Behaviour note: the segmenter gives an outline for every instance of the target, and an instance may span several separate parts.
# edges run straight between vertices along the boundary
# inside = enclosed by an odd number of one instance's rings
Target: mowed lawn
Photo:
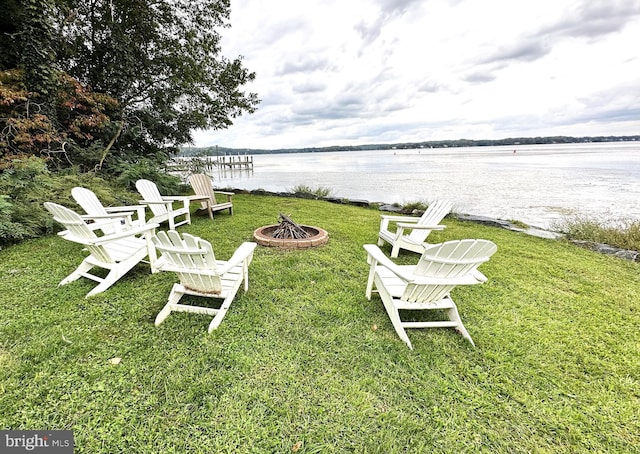
[[[446,230],[430,235],[429,243],[465,238],[484,238],[496,242],[499,251],[479,269],[489,278],[487,284],[455,289],[452,294],[476,348],[451,329],[408,330],[415,350],[411,351],[396,335],[377,295],[369,302],[364,295],[368,269],[363,244],[376,242],[379,211],[319,201],[236,194],[234,215],[194,216],[194,223],[178,229],[212,241],[218,258],[225,259],[260,226],[276,223],[281,212],[300,223],[321,226],[331,234],[328,245],[305,251],[284,251],[258,247],[249,271],[250,291],[240,291],[219,329],[207,335],[210,316],[175,312],[158,328],[153,323],[177,277],[170,273],[149,274],[148,264],[141,264],[106,292],[85,300],[94,283],[85,279],[57,288],[57,284],[84,258],[79,246],[54,235],[0,250],[0,426],[4,429],[73,429],[76,453],[316,453],[339,452],[374,453],[415,452],[637,452],[640,442],[640,266],[563,243],[445,218]],[[397,262],[416,263],[418,255],[403,251]]]

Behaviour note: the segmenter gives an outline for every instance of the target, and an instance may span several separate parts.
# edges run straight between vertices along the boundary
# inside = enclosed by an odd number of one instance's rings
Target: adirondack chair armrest
[[[410,223],[406,223],[402,222],[403,223],[398,223],[397,226],[403,228],[407,228],[417,230],[443,230],[447,227],[446,226],[441,224],[433,226],[423,225],[418,225]]]
[[[139,204],[146,206],[151,205],[171,205],[173,201],[167,200],[138,200]]]
[[[87,227],[92,231],[101,229],[106,226],[112,225],[115,223],[123,223],[130,226],[131,220],[131,216],[134,212],[125,213],[100,215],[81,215],[80,217],[85,221],[94,221],[87,224]]]
[[[230,203],[232,202],[232,196],[236,194],[232,192],[222,191],[218,191],[214,190],[214,195],[221,195],[226,196],[227,202]]]
[[[173,200],[139,200],[139,203],[146,206],[157,205],[163,205],[165,206],[167,211],[171,212],[175,211],[173,209]]]
[[[207,199],[208,197],[209,196],[194,194],[196,195],[176,196],[171,196],[163,197],[164,200],[179,201],[193,201]]]
[[[163,200],[167,201],[176,202],[183,202],[184,208],[188,210],[191,201],[205,201],[209,199],[208,196],[198,195],[189,195],[185,196],[162,196]]]
[[[380,230],[381,232],[385,231],[389,231],[389,224],[392,222],[418,222],[419,217],[402,216],[392,215],[381,215]]]
[[[145,210],[143,209],[147,208],[143,205],[129,205],[125,206],[112,206],[104,207],[107,212],[113,212],[130,211],[134,210],[137,211],[141,209]]]
[[[413,280],[414,276],[406,273],[392,261],[380,250],[378,246],[371,244],[366,244],[362,247],[368,252],[368,263],[373,267],[379,265],[389,269],[391,271],[404,281],[409,282]]]
[[[258,244],[254,242],[243,242],[236,250],[232,256],[222,267],[218,272],[222,274],[226,273],[234,267],[246,260],[251,258],[254,251]]]
[[[101,244],[124,238],[129,238],[136,235],[153,231],[160,226],[158,223],[150,223],[135,227],[111,234],[105,235],[101,237],[86,240],[87,243],[91,243],[97,245],[101,245]]]
[[[420,217],[407,216],[391,215],[381,215],[381,219],[384,220],[395,222],[418,222],[420,219]]]
[[[99,215],[98,214],[94,215],[81,215],[82,220],[106,219],[110,219],[112,220],[123,219],[129,217],[134,214],[134,211],[121,211],[117,213],[111,213]]]
[[[129,211],[136,210],[139,219],[144,220],[146,205],[130,205],[128,206],[121,206],[105,207],[105,210],[109,213],[116,213],[124,211]]]

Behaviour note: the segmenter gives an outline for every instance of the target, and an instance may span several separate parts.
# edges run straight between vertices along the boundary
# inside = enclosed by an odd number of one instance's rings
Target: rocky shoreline
[[[272,192],[260,189],[254,190],[249,190],[230,188],[225,188],[225,190],[240,194],[245,194],[300,198],[307,199],[325,200],[332,203],[343,204],[375,209],[386,212],[401,213],[402,207],[384,202],[372,202],[365,200],[351,199],[332,197],[319,197],[311,193],[303,192],[294,193],[286,192]],[[542,238],[558,240],[563,238],[564,234],[530,226],[523,228],[508,221],[481,216],[468,214],[452,213],[452,216],[461,221],[473,222],[523,233]],[[586,241],[570,240],[576,246],[588,249],[602,254],[614,256],[629,261],[640,262],[640,252],[618,248],[605,244]],[[422,211],[414,210],[411,215],[421,215]]]

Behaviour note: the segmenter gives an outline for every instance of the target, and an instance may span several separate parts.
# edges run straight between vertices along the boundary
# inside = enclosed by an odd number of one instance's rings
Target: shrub
[[[603,221],[596,219],[583,216],[579,216],[558,221],[552,225],[552,229],[564,233],[569,240],[577,240],[588,241],[607,244],[612,246],[635,251],[640,251],[640,220],[634,219],[624,218],[607,221]]]
[[[122,205],[135,203],[138,199],[134,193],[96,176],[91,173],[78,173],[75,168],[53,173],[48,170],[44,160],[34,156],[11,160],[11,166],[0,173],[0,245],[5,246],[25,239],[34,238],[54,230],[55,224],[51,216],[43,206],[44,202],[51,201],[67,206],[72,209],[82,211],[71,195],[71,189],[76,186],[86,187],[94,191],[104,205]]]
[[[0,248],[4,245],[19,241],[31,236],[34,236],[22,225],[12,220],[14,215],[15,209],[14,205],[9,201],[7,195],[0,195]]]
[[[300,194],[312,195],[316,198],[320,198],[327,197],[331,194],[331,189],[326,187],[321,186],[316,188],[312,188],[306,185],[301,184],[289,189],[289,192]]]
[[[179,194],[184,192],[186,187],[181,181],[179,177],[167,174],[161,166],[156,162],[152,160],[144,159],[135,164],[123,163],[118,170],[119,175],[116,180],[118,184],[125,188],[135,190],[135,182],[139,179],[147,179],[154,182],[158,187],[161,194]]]

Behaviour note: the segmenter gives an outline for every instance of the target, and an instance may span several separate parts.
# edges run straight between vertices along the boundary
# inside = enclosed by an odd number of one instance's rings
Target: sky
[[[261,101],[256,112],[237,118],[227,130],[194,132],[195,146],[268,149],[411,142],[460,139],[500,139],[509,137],[631,135],[640,133],[640,0],[231,0],[230,28],[221,31],[223,54],[229,59],[242,56],[245,67],[256,73],[256,80],[243,88],[258,95]]]

